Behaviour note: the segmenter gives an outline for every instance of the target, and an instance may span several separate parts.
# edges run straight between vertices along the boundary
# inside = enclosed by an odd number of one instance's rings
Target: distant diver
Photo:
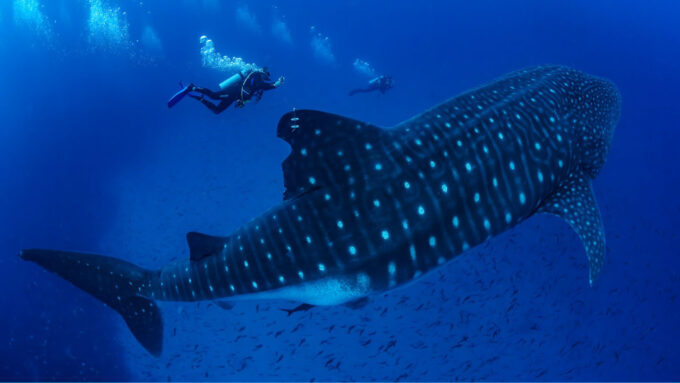
[[[372,92],[378,90],[383,94],[393,87],[393,83],[392,76],[386,75],[382,75],[371,80],[366,88],[360,88],[354,89],[349,92],[349,95],[352,96],[358,93],[367,93]]]
[[[264,91],[274,89],[280,86],[286,79],[282,76],[276,81],[271,80],[269,71],[265,68],[258,70],[242,71],[235,74],[219,84],[219,91],[214,91],[206,88],[198,87],[193,84],[189,84],[173,96],[168,103],[169,108],[173,107],[187,95],[199,101],[214,113],[219,114],[235,103],[236,107],[240,108],[253,99],[260,101]],[[211,99],[218,102],[216,103],[205,98],[206,96]]]

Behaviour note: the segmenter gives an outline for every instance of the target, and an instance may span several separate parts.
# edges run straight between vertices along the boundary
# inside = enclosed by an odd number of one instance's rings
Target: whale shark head
[[[570,107],[576,106],[566,123],[569,124],[577,146],[578,161],[582,170],[591,177],[595,177],[600,171],[607,157],[616,125],[620,116],[621,105],[620,93],[613,83],[607,80],[579,74],[585,78],[575,86],[574,81],[562,83],[562,91],[573,92],[574,96],[566,98],[574,104]]]

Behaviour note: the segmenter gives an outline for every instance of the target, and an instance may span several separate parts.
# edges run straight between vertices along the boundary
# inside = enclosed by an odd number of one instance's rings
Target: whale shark
[[[372,294],[408,284],[460,254],[540,212],[562,217],[583,241],[591,285],[601,273],[605,252],[603,225],[591,183],[603,167],[620,113],[620,94],[611,82],[563,66],[542,66],[514,72],[478,88],[468,91],[393,127],[383,128],[350,118],[314,110],[293,110],[280,118],[276,135],[289,143],[292,150],[282,164],[284,176],[283,201],[225,237],[188,232],[189,257],[150,271],[116,258],[93,254],[41,249],[23,249],[18,255],[60,276],[117,311],[141,345],[155,357],[162,353],[163,324],[157,301],[181,301],[259,299],[287,299],[310,305],[334,305],[358,301]]]

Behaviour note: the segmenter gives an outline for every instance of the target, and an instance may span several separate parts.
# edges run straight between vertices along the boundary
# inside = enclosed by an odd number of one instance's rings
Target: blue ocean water
[[[676,104],[680,99],[680,5],[674,1],[426,1],[241,1],[9,0],[0,3],[0,74],[6,91],[0,92],[0,150],[3,159],[0,174],[0,308],[0,380],[678,380],[680,376],[680,236],[680,182]],[[540,64],[562,64],[614,81],[623,96],[622,113],[606,165],[594,183],[605,226],[608,250],[604,273],[592,288],[588,285],[586,260],[579,239],[559,218],[535,217],[459,257],[409,287],[376,296],[362,310],[328,306],[289,316],[279,311],[294,302],[238,302],[230,311],[211,303],[161,303],[166,329],[163,356],[154,359],[139,346],[118,315],[75,287],[16,256],[21,248],[37,247],[80,250],[116,256],[151,269],[187,256],[186,231],[226,234],[282,200],[283,184],[280,164],[290,148],[274,134],[280,116],[296,107],[322,110],[390,127],[440,102],[511,71]],[[205,64],[199,37],[210,37],[219,54],[270,68],[274,77],[286,75],[285,85],[242,109],[230,109],[217,116],[189,98],[169,111],[165,102],[179,87],[180,80],[214,88],[233,72]],[[385,94],[346,95],[350,88],[364,85],[375,74],[392,74],[396,86]]]

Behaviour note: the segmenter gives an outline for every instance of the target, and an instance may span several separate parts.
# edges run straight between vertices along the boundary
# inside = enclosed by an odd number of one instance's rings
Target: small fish
[[[314,305],[303,303],[291,309],[280,309],[280,310],[288,313],[288,316],[291,316],[293,313],[298,312],[302,312],[307,311],[314,307]]]
[[[216,305],[222,309],[226,310],[228,311],[233,309],[234,305],[235,304],[225,301],[214,301],[215,305]]]

